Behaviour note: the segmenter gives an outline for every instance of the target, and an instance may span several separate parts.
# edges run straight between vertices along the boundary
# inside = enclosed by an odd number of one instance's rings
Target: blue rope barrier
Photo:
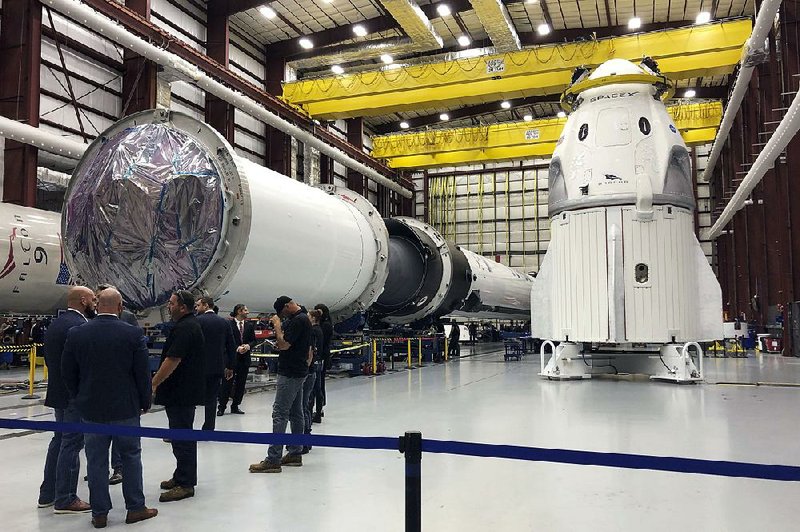
[[[641,469],[672,472],[796,482],[800,481],[800,467],[796,466],[762,464],[685,458],[587,451],[542,448],[423,439],[423,452],[546,462],[631,469]]]
[[[422,452],[531,461],[645,470],[794,482],[800,482],[800,466],[765,464],[617,453],[542,448],[440,440],[422,439]],[[124,436],[136,436],[150,438],[268,445],[272,444],[399,451],[398,437],[382,437],[298,434],[282,434],[251,432],[211,431],[123,426],[119,425],[68,423],[8,419],[0,418],[0,428],[43,431],[91,433]]]

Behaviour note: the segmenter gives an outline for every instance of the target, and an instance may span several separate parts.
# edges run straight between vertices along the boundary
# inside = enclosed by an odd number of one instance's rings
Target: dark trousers
[[[84,435],[80,433],[54,433],[48,448],[45,464],[43,481],[40,488],[39,503],[46,503],[55,502],[55,508],[65,508],[74,502],[77,497],[77,489],[80,466],[79,452],[84,446]],[[80,423],[80,416],[72,401],[66,409],[55,409],[55,421],[69,423]]]
[[[173,474],[172,479],[180,486],[188,488],[194,487],[197,483],[197,445],[196,441],[187,441],[173,440],[172,445],[173,453],[176,459],[176,468]],[[195,406],[167,406],[165,409],[168,419],[170,429],[192,429],[195,415]]]
[[[215,430],[216,410],[218,396],[220,389],[223,376],[217,375],[206,376],[206,394],[204,410],[205,412],[204,422],[202,426],[202,430]]]
[[[326,403],[325,390],[325,383],[326,371],[324,367],[318,371],[314,386],[313,397],[315,404],[315,412],[319,414],[322,412]]]
[[[130,511],[142,510],[145,506],[145,497],[143,491],[143,485],[140,437],[116,436],[86,433],[85,437],[90,501],[93,516],[106,515],[112,507],[112,503],[109,493],[109,474],[108,465],[109,447],[112,443],[124,468],[125,473],[123,477],[122,488],[126,509]],[[130,419],[110,422],[105,424],[135,427],[140,427],[140,419],[138,416]],[[83,423],[91,423],[85,419]]]
[[[232,408],[237,408],[241,403],[244,394],[246,381],[251,361],[249,354],[245,355],[237,354],[236,365],[234,376],[231,380],[226,380],[222,382],[219,395],[219,407],[224,410],[227,406],[228,400],[232,399]]]
[[[456,356],[460,356],[460,344],[458,339],[451,339],[449,343],[449,355],[447,355],[451,357]]]

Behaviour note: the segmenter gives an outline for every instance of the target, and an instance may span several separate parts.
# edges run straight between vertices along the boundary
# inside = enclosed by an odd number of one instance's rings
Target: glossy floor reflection
[[[314,425],[316,432],[330,434],[398,436],[407,430],[420,430],[428,438],[800,465],[800,388],[717,385],[674,385],[635,379],[599,379],[577,382],[551,382],[538,378],[538,356],[505,363],[497,351],[439,365],[370,378],[335,379],[329,382],[329,403],[323,425]],[[715,531],[798,530],[800,484],[441,455],[423,456],[423,529],[435,531],[711,530]],[[280,475],[250,475],[247,465],[262,459],[266,450],[261,446],[200,443],[199,483],[194,499],[168,504],[157,503],[159,481],[168,478],[174,465],[169,445],[156,439],[142,442],[147,503],[161,510],[157,518],[134,526],[139,530],[240,530],[325,531],[403,531],[403,459],[400,453],[316,448],[305,457],[303,468],[286,468]],[[89,516],[57,516],[35,507],[48,435],[0,431],[3,466],[0,478],[0,508],[4,530],[89,530]],[[708,382],[800,382],[800,359],[767,356],[759,358],[706,360]],[[267,431],[271,426],[272,392],[247,395],[242,407],[248,414],[219,418],[218,427],[227,430]],[[44,406],[19,406],[18,396],[0,396],[0,417],[53,418]],[[115,508],[109,516],[109,529],[126,529],[120,486],[111,487]],[[142,418],[147,426],[166,426],[166,416],[161,411]],[[88,498],[86,484],[80,483],[79,496]]]

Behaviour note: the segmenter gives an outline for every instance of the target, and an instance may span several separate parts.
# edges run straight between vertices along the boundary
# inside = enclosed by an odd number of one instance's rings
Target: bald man
[[[63,354],[62,369],[64,381],[83,422],[132,427],[140,427],[140,415],[150,409],[152,391],[148,362],[148,351],[142,329],[121,321],[119,315],[122,309],[122,297],[116,289],[108,288],[99,293],[96,318],[90,322],[69,331]],[[158,510],[146,508],[143,487],[140,438],[136,436],[115,436],[87,433],[85,437],[92,523],[95,528],[104,528],[107,524],[108,514],[112,506],[109,491],[108,456],[112,440],[119,452],[125,474],[122,479],[123,495],[127,512],[125,523],[133,523],[155,517]]]
[[[44,339],[43,351],[49,374],[45,405],[54,409],[55,420],[59,422],[76,423],[80,421],[80,416],[69,396],[62,377],[61,366],[63,350],[69,330],[75,327],[86,323],[88,319],[94,316],[96,301],[95,294],[90,288],[83,286],[75,286],[69,290],[67,298],[68,308],[55,319],[47,330]],[[55,513],[60,514],[82,513],[90,511],[90,506],[77,496],[77,488],[80,465],[79,454],[84,444],[83,433],[54,433],[48,449],[44,470],[44,478],[40,488],[38,503],[39,508],[55,507]]]

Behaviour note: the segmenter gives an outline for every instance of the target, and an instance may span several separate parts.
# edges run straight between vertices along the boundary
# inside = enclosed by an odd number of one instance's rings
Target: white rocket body
[[[645,83],[612,83],[585,90],[578,97],[578,107],[570,114],[549,167],[549,213],[551,220],[551,239],[546,256],[533,285],[531,305],[532,335],[549,340],[611,344],[662,344],[712,340],[722,337],[721,289],[693,231],[693,212],[695,208],[688,152],[681,136],[652,85]],[[624,60],[613,59],[596,68],[589,79],[617,75],[646,73],[642,68]]]
[[[69,273],[63,261],[60,236],[60,215],[56,213],[18,206],[11,204],[3,204],[0,214],[0,298],[2,311],[10,313],[37,314],[51,314],[60,308],[64,308],[66,294],[70,281]]]

